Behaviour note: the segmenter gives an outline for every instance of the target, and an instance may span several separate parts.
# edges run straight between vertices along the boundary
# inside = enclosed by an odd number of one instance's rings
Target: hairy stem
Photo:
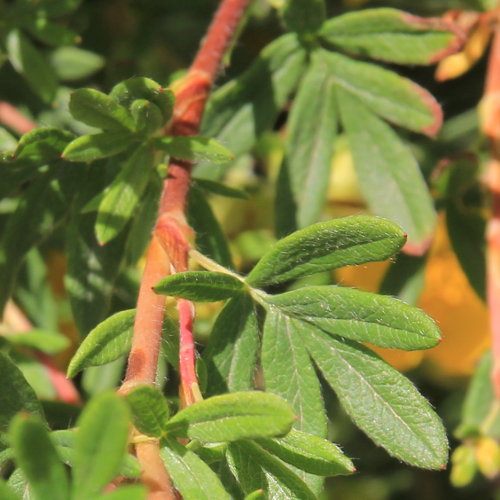
[[[186,219],[186,207],[191,177],[191,163],[172,159],[163,188],[156,225],[146,258],[145,270],[139,293],[132,345],[126,376],[120,392],[125,393],[139,384],[155,384],[165,305],[165,298],[152,292],[152,287],[161,278],[171,273],[186,271],[188,267],[188,254],[193,236]],[[175,87],[176,100],[173,119],[165,132],[174,135],[193,135],[198,133],[207,98],[220,68],[224,55],[230,44],[234,33],[250,0],[222,0],[196,57],[186,76]],[[195,349],[192,328],[194,313],[192,305],[189,301],[179,301],[181,398],[183,404],[188,405],[201,398],[195,371]],[[135,451],[143,470],[143,480],[149,487],[148,500],[174,500],[175,495],[159,454],[159,447],[152,447],[150,443],[136,443]],[[154,489],[150,486],[154,480]]]

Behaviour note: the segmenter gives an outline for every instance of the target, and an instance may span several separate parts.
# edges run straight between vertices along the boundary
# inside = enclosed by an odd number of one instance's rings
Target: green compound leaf
[[[3,336],[10,344],[35,349],[48,354],[55,354],[63,350],[69,346],[70,341],[66,336],[60,333],[39,329],[34,329],[24,332],[19,332],[14,334]]]
[[[147,146],[140,146],[124,164],[120,173],[113,181],[106,191],[99,205],[95,229],[97,239],[100,245],[104,245],[116,237],[123,229],[132,216],[146,188],[152,172],[154,163],[154,152]]]
[[[126,400],[131,408],[134,425],[141,433],[158,438],[162,436],[164,427],[168,420],[169,416],[169,410],[167,402],[164,396],[155,388],[151,386],[141,386],[134,389],[126,395]]]
[[[135,309],[130,309],[116,313],[102,322],[91,331],[85,338],[74,355],[68,367],[67,373],[68,377],[73,377],[86,367],[103,365],[119,358],[130,350],[135,316]]]
[[[133,140],[132,133],[125,131],[114,131],[103,133],[84,135],[70,142],[64,150],[62,154],[63,158],[72,161],[88,162],[114,155],[123,151],[128,148]]]
[[[209,137],[215,137],[225,145],[236,155],[249,150],[263,131],[271,128],[280,110],[288,97],[292,93],[304,71],[306,55],[295,34],[288,34],[277,39],[267,46],[248,70],[239,77],[214,92],[208,103],[202,126],[202,134]]]
[[[51,53],[50,58],[51,63],[59,79],[63,81],[74,81],[84,79],[89,77],[94,73],[103,68],[105,61],[103,57],[95,53],[77,47],[65,46],[57,49]]]
[[[406,248],[409,253],[420,255],[427,247],[436,225],[436,216],[429,192],[413,154],[390,127],[372,113],[358,100],[347,93],[339,90],[339,100],[343,125],[346,130],[362,192],[370,208],[377,214],[395,221],[407,232],[409,241]],[[389,191],[392,196],[386,196]]]
[[[156,81],[143,77],[133,77],[117,84],[110,92],[110,96],[117,102],[128,109],[132,107],[134,100],[142,99],[150,101],[158,107],[162,114],[163,118],[163,123],[165,123],[171,118],[175,100],[175,96],[171,90],[162,88]]]
[[[405,242],[405,233],[395,224],[387,220],[370,216],[352,216],[315,224],[296,232],[277,242],[269,252],[263,256],[248,276],[247,281],[250,286],[263,286],[280,283],[293,279],[348,265],[355,265],[373,261],[384,260],[398,252]]]
[[[223,300],[230,298],[238,294],[244,289],[245,285],[241,280],[233,276],[223,273],[204,271],[188,271],[169,276],[163,279],[154,286],[155,293],[188,299],[197,302],[211,302]]]
[[[27,418],[23,416],[17,416],[13,421],[10,428],[9,437],[14,453],[16,464],[28,479],[31,493],[39,500],[67,500],[69,496],[68,479],[64,465],[57,453],[44,424],[33,418]]]
[[[88,125],[106,130],[119,131],[129,130],[134,131],[135,126],[134,121],[127,109],[120,105],[113,99],[105,94],[94,89],[79,89],[72,93],[70,100],[69,107],[71,113],[75,119],[83,122]]]
[[[184,500],[214,500],[215,498],[219,500],[231,500],[231,496],[226,492],[222,484],[217,476],[208,465],[195,454],[184,447],[174,440],[168,440],[167,445],[160,450],[161,457],[173,481],[175,486],[181,494]]]
[[[343,407],[355,422],[369,437],[395,457],[412,465],[429,469],[441,469],[446,465],[448,453],[448,445],[445,431],[439,418],[431,408],[429,404],[418,392],[411,382],[371,351],[363,346],[347,341],[339,341],[315,328],[311,327],[302,331],[302,337],[311,355],[328,383],[336,393]]]
[[[227,302],[217,318],[210,335],[207,347],[202,355],[207,367],[207,379],[211,381],[207,389],[209,395],[248,390],[252,389],[252,381],[255,368],[259,338],[258,325],[254,302],[248,294],[242,294]]]
[[[170,419],[165,429],[169,434],[181,437],[186,437],[208,443],[282,435],[288,432],[294,420],[294,415],[290,406],[281,398],[272,394],[260,392],[240,392],[216,396],[197,403],[183,409]]]
[[[105,486],[118,474],[126,453],[129,433],[130,415],[126,402],[113,392],[105,392],[90,400],[77,423],[78,430],[76,435],[73,462],[73,498],[91,498],[102,491]]]
[[[316,500],[317,498],[305,483],[288,467],[259,446],[249,441],[230,443],[228,453],[231,469],[240,482],[245,493],[249,493],[256,489],[264,486],[269,499],[276,500],[280,499],[295,500]]]
[[[462,42],[462,37],[453,26],[438,18],[421,18],[393,8],[378,8],[346,13],[329,20],[324,24],[319,33],[321,38],[327,43],[359,56],[372,58],[394,63],[415,65],[414,64],[428,65],[435,63],[458,50]]]
[[[20,139],[14,154],[15,159],[27,159],[42,162],[58,159],[69,142],[73,140],[74,136],[72,133],[64,131],[55,127],[44,127],[37,128],[23,135]]]
[[[23,411],[43,419],[44,417],[42,407],[33,389],[28,383],[20,370],[12,360],[4,353],[0,351],[0,378],[2,385],[2,390],[0,390],[0,431],[6,431],[13,417],[19,412]]]
[[[300,469],[309,473],[324,476],[330,476],[350,474],[356,470],[351,460],[343,454],[339,448],[334,444],[326,440],[319,437],[292,429],[287,435],[282,438],[268,439],[261,439],[256,442],[265,449],[282,460]]]
[[[302,328],[306,328],[311,325],[330,334],[362,342],[368,342],[378,346],[408,350],[425,349],[436,346],[440,340],[440,332],[434,321],[421,310],[394,298],[337,286],[312,286],[273,296],[266,296],[265,300],[269,305],[272,313],[282,316],[281,320],[288,317],[292,323],[291,328],[295,325],[303,323]]]
[[[313,33],[318,30],[325,20],[326,10],[324,0],[286,0],[282,8],[280,13],[285,25],[290,31],[294,31],[300,34],[306,34]]]
[[[51,67],[46,59],[24,34],[18,30],[12,30],[7,36],[6,43],[9,60],[16,71],[24,77],[30,86],[42,100],[48,103],[52,102],[56,94],[57,88],[57,82]]]
[[[224,146],[212,138],[183,136],[169,136],[155,139],[152,143],[155,147],[167,153],[171,156],[175,158],[194,162],[203,160],[207,161],[226,162],[234,158],[234,155]]]
[[[295,226],[301,228],[317,221],[323,207],[327,191],[335,135],[337,131],[337,107],[335,93],[335,83],[322,59],[321,53],[312,55],[312,62],[301,84],[292,106],[288,124],[288,135],[285,160],[282,168],[287,172],[281,172],[277,196],[277,215],[280,225],[284,225],[279,218],[288,220],[294,216],[286,204],[287,192],[291,193],[291,203],[295,208]]]
[[[294,327],[294,322],[279,311],[272,309],[267,312],[264,328],[261,357],[266,391],[279,395],[291,404],[298,418],[293,427],[326,438],[327,430],[327,421],[319,381],[303,342]]]
[[[430,93],[412,81],[393,72],[373,64],[352,59],[336,53],[321,51],[322,58],[331,76],[343,91],[338,98],[339,102],[343,103],[344,95],[349,94],[360,100],[372,111],[388,121],[414,131],[434,137],[442,125],[442,112],[440,106]]]

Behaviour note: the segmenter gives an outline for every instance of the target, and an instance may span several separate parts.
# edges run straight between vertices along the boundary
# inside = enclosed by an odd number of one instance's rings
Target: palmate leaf
[[[247,390],[252,389],[252,380],[256,362],[259,337],[257,316],[254,303],[248,294],[243,293],[227,302],[219,314],[212,330],[207,347],[202,355],[207,368],[207,379],[211,381],[207,389],[209,395]]]
[[[282,168],[287,171],[280,173],[276,203],[279,233],[290,232],[281,228],[288,226],[304,227],[316,221],[323,207],[328,186],[335,133],[337,129],[337,108],[335,94],[335,84],[323,62],[320,53],[313,53],[312,62],[301,84],[292,106],[289,119],[286,155]],[[292,215],[287,207],[290,202],[295,208],[295,224],[291,223]]]
[[[436,216],[430,194],[414,157],[409,149],[391,128],[370,111],[365,105],[349,93],[339,88],[338,91],[342,122],[346,130],[362,192],[370,207],[375,213],[397,222],[408,234],[409,241],[405,249],[410,253],[421,254],[427,247],[436,223]]]
[[[323,403],[320,386],[316,373],[303,343],[289,318],[277,311],[271,309],[267,313],[265,322],[261,356],[266,390],[282,397],[291,404],[298,418],[294,425],[298,429],[322,437],[326,437],[327,427],[327,420]]]
[[[294,233],[276,243],[268,253],[264,255],[247,277],[247,283],[253,286],[263,286],[285,282],[289,280],[348,265],[355,265],[373,261],[383,260],[393,255],[400,250],[405,241],[405,233],[394,223],[384,219],[368,216],[352,216],[315,224]]]
[[[457,50],[461,44],[461,35],[455,27],[438,18],[421,18],[393,8],[379,8],[347,13],[329,20],[323,25],[320,31],[320,37],[327,43],[353,54],[399,64],[417,64],[428,65],[438,61]]]
[[[354,421],[370,438],[383,447],[392,455],[412,465],[430,469],[439,469],[445,466],[448,454],[448,445],[445,431],[441,422],[428,403],[417,391],[410,381],[364,346],[347,341],[338,340],[313,327],[303,328],[299,327],[302,339],[326,380],[336,393],[342,405]]]

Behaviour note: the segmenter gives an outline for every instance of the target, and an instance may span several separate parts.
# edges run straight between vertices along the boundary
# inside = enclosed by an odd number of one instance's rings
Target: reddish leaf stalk
[[[0,122],[20,134],[23,134],[30,131],[35,128],[36,128],[36,124],[32,121],[19,112],[15,107],[8,103],[4,102],[0,102]]]
[[[486,257],[487,267],[487,299],[489,311],[492,337],[493,365],[491,376],[496,398],[500,400],[500,26],[495,29],[489,60],[484,95],[480,108],[483,131],[490,140],[490,157],[487,169],[486,182],[491,194],[492,213],[487,225],[487,253]]]
[[[144,274],[139,293],[132,345],[126,376],[120,392],[125,394],[139,384],[155,384],[165,304],[164,296],[154,294],[152,288],[160,279],[171,273],[186,271],[188,267],[188,254],[193,236],[186,219],[186,206],[191,178],[191,164],[174,159],[169,164],[168,176],[164,183],[155,230],[147,254]],[[176,97],[173,119],[165,132],[173,135],[193,135],[198,133],[208,95],[221,66],[222,61],[244,12],[251,0],[222,0],[194,61],[187,75],[174,89]],[[180,300],[178,304],[180,328],[180,349],[181,399],[184,405],[191,404],[200,398],[195,369],[195,350],[192,329],[194,309],[189,301]],[[149,442],[135,444],[136,454],[143,468],[143,480],[149,487],[148,500],[174,500],[176,496],[159,454],[159,447],[153,448]],[[151,488],[151,480],[155,481],[155,487]]]

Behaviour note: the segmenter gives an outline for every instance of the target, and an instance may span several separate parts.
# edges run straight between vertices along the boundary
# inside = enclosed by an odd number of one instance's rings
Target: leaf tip
[[[445,464],[443,464],[440,468],[440,470],[444,470],[443,471],[447,469],[447,465]]]
[[[408,255],[413,256],[419,257],[425,254],[425,253],[429,248],[433,239],[432,235],[428,237],[423,239],[417,242],[409,240],[408,239],[402,249],[403,252]]]

